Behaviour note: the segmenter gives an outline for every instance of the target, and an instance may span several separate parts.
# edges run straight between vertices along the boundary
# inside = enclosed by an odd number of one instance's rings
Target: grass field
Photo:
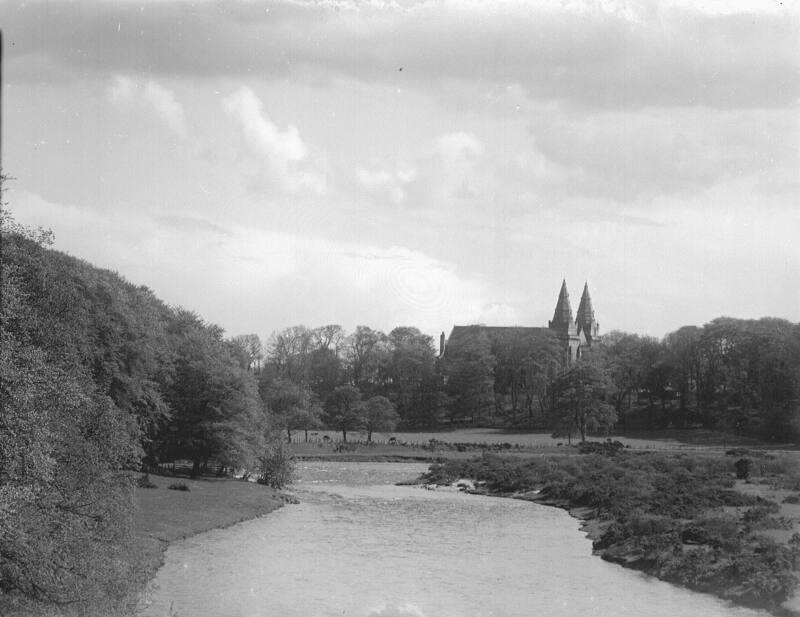
[[[496,445],[505,443],[529,449],[546,449],[559,447],[559,444],[567,444],[564,438],[554,438],[547,432],[524,433],[488,428],[463,428],[447,431],[374,433],[372,438],[377,446],[388,445],[390,438],[394,437],[398,444],[407,444],[411,446],[427,446],[432,439],[449,443],[462,443]],[[723,448],[735,445],[760,446],[753,440],[746,440],[714,431],[695,429],[667,430],[609,435],[611,439],[618,440],[632,449],[687,449],[715,447]],[[316,431],[309,434],[309,444],[324,444],[326,435],[330,442],[339,442],[343,439],[341,433],[336,431]],[[365,443],[367,436],[365,432],[353,431],[348,433],[348,442]],[[796,444],[762,444],[765,448],[796,449]],[[304,444],[304,435],[302,431],[295,431],[292,437],[293,444]],[[597,436],[589,439],[600,440],[607,438]]]

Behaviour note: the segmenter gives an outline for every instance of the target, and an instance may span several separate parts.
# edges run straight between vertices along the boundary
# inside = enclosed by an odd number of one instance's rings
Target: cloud
[[[407,603],[402,605],[394,604],[387,605],[380,609],[374,610],[370,612],[368,617],[425,617],[425,616],[421,608],[411,603]]]
[[[643,109],[633,112],[601,111],[594,113],[580,113],[553,109],[540,112],[530,127],[531,147],[550,164],[551,175],[541,176],[540,189],[545,196],[559,201],[569,196],[612,200],[617,202],[646,201],[665,195],[694,195],[720,183],[747,176],[773,180],[783,177],[784,189],[797,195],[797,189],[790,181],[800,164],[800,152],[796,137],[800,122],[794,111],[770,110],[718,110],[713,113],[697,108]],[[772,182],[772,190],[780,190],[780,186]]]
[[[413,181],[417,176],[416,170],[407,166],[401,166],[395,173],[384,170],[371,171],[361,167],[356,167],[355,176],[358,184],[366,190],[383,198],[388,197],[391,202],[398,205],[404,202],[406,198],[405,186]]]
[[[260,160],[263,169],[271,181],[286,190],[295,191],[302,189],[309,189],[320,194],[325,191],[325,181],[321,175],[312,170],[299,168],[296,164],[306,159],[309,151],[300,136],[297,127],[290,125],[283,132],[275,125],[264,111],[262,102],[251,89],[243,87],[222,100],[222,104],[226,113],[237,121],[245,139],[252,151]]]
[[[399,325],[413,325],[432,335],[451,323],[476,323],[493,300],[491,288],[478,278],[465,276],[451,263],[405,247],[328,239],[312,234],[303,235],[232,224],[179,211],[167,213],[142,209],[111,213],[48,201],[33,193],[18,192],[13,195],[12,208],[20,223],[30,225],[47,224],[56,234],[55,246],[101,267],[114,269],[136,284],[145,284],[166,302],[191,308],[231,333],[254,332],[265,333],[299,323],[339,323],[351,330],[360,322],[388,331]]]
[[[174,92],[153,80],[149,80],[143,85],[130,77],[123,75],[114,75],[112,84],[107,90],[110,101],[117,105],[125,105],[141,101],[148,105],[162,122],[175,133],[185,137],[186,129],[184,111],[182,106],[176,99]]]
[[[162,120],[175,132],[181,135],[185,134],[185,123],[183,107],[177,101],[172,91],[160,85],[154,81],[150,80],[145,86],[143,94],[144,99],[149,102]]]
[[[108,92],[110,100],[115,103],[127,103],[132,99],[137,90],[137,85],[131,78],[117,74],[113,79],[113,84],[109,87]]]
[[[44,64],[82,79],[87,71],[130,74],[259,76],[276,79],[301,75],[326,80],[338,76],[407,87],[439,87],[455,82],[480,87],[516,84],[533,100],[558,100],[589,108],[664,106],[758,107],[793,106],[800,96],[800,62],[796,43],[800,28],[800,12],[792,3],[747,2],[725,12],[700,9],[688,2],[544,2],[533,4],[522,2],[422,2],[409,5],[274,2],[265,10],[261,3],[201,3],[191,6],[180,3],[96,3],[85,0],[68,4],[36,3],[20,5],[7,14],[9,70],[14,79],[40,79]]]

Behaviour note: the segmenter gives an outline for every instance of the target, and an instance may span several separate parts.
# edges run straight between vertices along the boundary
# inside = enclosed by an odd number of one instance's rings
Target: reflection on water
[[[417,476],[427,466],[414,464],[322,463],[301,463],[301,480],[294,488],[302,503],[285,507],[261,519],[191,538],[169,549],[164,567],[159,571],[152,603],[143,614],[153,617],[167,615],[171,604],[180,617],[509,617],[597,615],[602,616],[691,616],[764,615],[758,612],[735,608],[708,596],[692,593],[607,563],[591,555],[591,544],[579,530],[579,523],[560,510],[514,500],[472,496],[450,491],[428,491],[418,487],[397,487],[392,483]]]

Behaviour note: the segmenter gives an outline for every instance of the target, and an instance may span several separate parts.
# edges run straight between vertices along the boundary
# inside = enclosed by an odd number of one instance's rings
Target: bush
[[[780,507],[776,502],[765,501],[760,504],[750,508],[743,513],[742,520],[746,523],[750,524],[759,522],[765,519],[770,515],[779,512]]]
[[[734,465],[736,470],[736,477],[740,479],[746,479],[748,478],[753,467],[753,461],[748,458],[741,458],[736,461]]]
[[[186,484],[181,482],[182,483],[173,483],[168,486],[168,489],[171,490],[181,491],[188,492],[190,491],[190,489]]]
[[[139,488],[143,488],[152,489],[157,488],[157,485],[152,482],[149,477],[149,473],[145,473],[136,480],[136,486]]]
[[[604,442],[598,442],[586,441],[579,443],[578,448],[579,453],[584,454],[592,454],[594,453],[609,456],[617,454],[624,449],[624,444],[615,440],[608,439]]]
[[[281,489],[292,482],[295,469],[295,460],[288,448],[282,441],[276,441],[268,447],[264,455],[259,458],[260,468],[257,483],[269,486],[276,489]]]
[[[793,504],[797,504],[800,503],[800,494],[795,493],[795,494],[788,495],[785,499],[784,497],[783,503]]]
[[[743,457],[749,455],[749,450],[745,448],[733,448],[726,451],[725,454],[728,456],[732,456]]]

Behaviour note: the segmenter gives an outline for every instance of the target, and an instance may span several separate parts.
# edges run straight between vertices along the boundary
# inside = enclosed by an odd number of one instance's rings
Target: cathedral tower
[[[599,324],[596,320],[588,288],[588,283],[586,281],[578,309],[576,322],[578,333],[583,333],[586,340],[586,344],[590,346],[594,343],[599,341]]]
[[[580,346],[582,337],[579,336],[577,325],[574,321],[565,279],[563,279],[562,284],[554,314],[553,319],[549,322],[548,327],[555,331],[556,335],[563,345],[567,356],[567,361],[570,363],[580,357]]]

